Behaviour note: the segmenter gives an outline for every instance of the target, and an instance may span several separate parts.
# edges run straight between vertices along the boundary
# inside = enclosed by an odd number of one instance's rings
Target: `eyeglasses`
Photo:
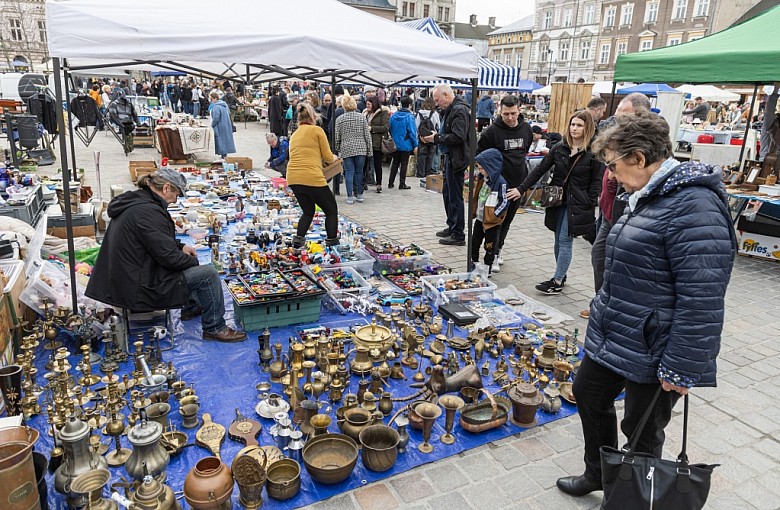
[[[626,153],[614,159],[610,162],[605,162],[605,164],[609,171],[614,173],[616,168],[616,162],[622,159],[628,155],[630,153]]]

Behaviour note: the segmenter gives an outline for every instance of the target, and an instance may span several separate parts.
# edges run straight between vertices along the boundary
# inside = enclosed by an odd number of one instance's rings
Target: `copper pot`
[[[4,481],[0,485],[0,498],[2,509],[17,510],[41,509],[32,452],[33,447],[39,436],[38,430],[25,427],[10,427],[0,430],[0,480]]]
[[[300,489],[301,480],[300,477],[301,472],[300,465],[293,459],[285,458],[275,462],[268,467],[266,485],[268,496],[273,499],[281,501],[289,499],[297,495]]]
[[[343,434],[323,434],[308,441],[302,451],[303,464],[313,480],[323,484],[337,484],[347,479],[351,474],[357,462],[359,445],[350,437]]]
[[[355,441],[359,441],[359,433],[365,428],[373,424],[374,420],[374,416],[371,412],[361,408],[353,408],[345,411],[344,414],[344,422],[340,424],[343,433],[351,438]]]
[[[195,510],[229,509],[231,496],[234,488],[234,483],[230,468],[216,457],[207,457],[197,462],[194,468],[189,471],[184,483],[184,495],[187,502]]]
[[[518,383],[510,388],[507,392],[507,394],[512,404],[512,419],[513,423],[526,428],[534,425],[536,412],[544,399],[544,397],[533,384],[527,383]]]

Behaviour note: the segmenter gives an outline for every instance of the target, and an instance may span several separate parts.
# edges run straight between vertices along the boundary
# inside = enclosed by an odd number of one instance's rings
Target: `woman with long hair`
[[[318,115],[310,104],[304,102],[297,105],[297,114],[298,128],[290,139],[290,153],[286,176],[287,182],[303,211],[298,221],[297,234],[293,239],[293,246],[300,249],[304,244],[306,234],[313,220],[316,205],[325,213],[326,244],[330,246],[338,244],[338,207],[335,197],[328,186],[323,173],[323,162],[331,163],[337,157],[332,153],[324,130],[317,125]]]
[[[555,145],[518,188],[507,193],[508,198],[517,199],[530,188],[549,170],[551,175],[549,185],[563,187],[563,200],[560,206],[547,208],[545,212],[545,226],[555,233],[554,251],[556,262],[556,269],[552,278],[537,285],[536,289],[544,294],[557,294],[563,290],[572,255],[573,237],[584,236],[589,239],[595,239],[595,209],[601,189],[604,165],[595,158],[590,148],[595,132],[595,127],[592,115],[586,110],[572,114],[562,141]]]
[[[381,105],[377,96],[366,97],[366,108],[364,112],[369,126],[369,130],[371,134],[373,159],[375,175],[377,185],[376,192],[381,194],[382,190],[382,166],[383,154],[381,150],[381,143],[382,139],[389,131],[389,110]]]

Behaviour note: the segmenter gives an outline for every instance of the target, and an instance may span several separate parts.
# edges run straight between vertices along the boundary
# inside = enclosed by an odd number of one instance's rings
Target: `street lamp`
[[[549,48],[547,50],[549,64],[548,65],[548,69],[547,84],[548,86],[551,82],[551,76],[554,71],[553,68],[553,60],[552,56],[553,54],[553,50]]]

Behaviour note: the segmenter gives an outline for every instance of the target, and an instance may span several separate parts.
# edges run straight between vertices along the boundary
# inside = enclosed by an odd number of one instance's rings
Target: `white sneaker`
[[[499,273],[500,271],[500,266],[498,262],[497,261],[493,261],[495,262],[491,265],[491,273]]]
[[[497,265],[499,266],[504,264],[503,258],[499,255],[495,257],[495,264],[493,265]],[[495,269],[494,270],[495,272]]]

